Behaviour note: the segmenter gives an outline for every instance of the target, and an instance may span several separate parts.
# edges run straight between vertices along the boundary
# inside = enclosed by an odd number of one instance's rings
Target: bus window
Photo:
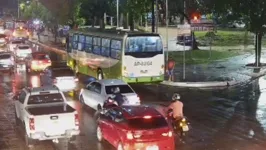
[[[84,50],[85,36],[83,35],[79,35],[78,49],[80,51],[84,51]]]
[[[126,49],[126,54],[130,53],[143,52],[157,52],[162,53],[163,51],[163,47],[161,38],[158,36],[143,36],[139,37],[140,36],[136,37],[128,37]]]
[[[74,49],[78,49],[78,35],[76,34],[74,34],[73,39],[73,46],[72,44],[73,48]]]
[[[120,59],[121,57],[122,46],[122,42],[118,40],[112,40],[111,43],[111,57],[116,59]]]
[[[93,53],[96,54],[100,55],[101,53],[101,38],[95,37],[93,39]]]
[[[102,38],[102,47],[101,51],[102,49],[101,53],[104,57],[105,56],[109,57],[110,53],[110,39],[106,39]]]
[[[92,37],[88,36],[86,36],[85,39],[85,50],[87,53],[91,53],[92,51]]]

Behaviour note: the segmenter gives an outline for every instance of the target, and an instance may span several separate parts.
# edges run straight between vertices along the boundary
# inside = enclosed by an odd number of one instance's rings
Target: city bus
[[[113,29],[107,29],[103,30],[97,29],[79,29],[74,31],[70,31],[66,41],[67,41],[67,54],[68,52],[67,62],[68,66],[72,68],[75,72],[91,76],[99,80],[102,79],[121,79],[128,83],[147,83],[160,82],[164,80],[164,66],[165,61],[162,38],[159,34],[139,32],[132,32]]]

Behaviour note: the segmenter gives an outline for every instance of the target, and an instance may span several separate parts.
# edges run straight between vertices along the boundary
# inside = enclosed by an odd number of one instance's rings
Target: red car
[[[147,106],[123,106],[121,107],[115,107],[107,110],[104,114],[100,115],[98,120],[97,133],[97,139],[100,141],[106,140],[111,144],[118,150],[174,150],[175,148],[174,138],[172,129],[170,125],[162,115],[158,111],[151,107]]]

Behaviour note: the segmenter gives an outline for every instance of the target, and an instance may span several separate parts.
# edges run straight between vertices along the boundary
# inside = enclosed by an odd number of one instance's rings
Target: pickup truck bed
[[[37,116],[37,115],[41,115],[58,114],[67,113],[71,113],[75,111],[75,109],[70,106],[66,104],[57,104],[57,105],[41,106],[32,106],[24,108],[26,109],[26,110],[29,114]]]

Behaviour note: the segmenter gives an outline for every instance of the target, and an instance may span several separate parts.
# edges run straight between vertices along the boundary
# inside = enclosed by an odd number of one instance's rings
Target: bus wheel
[[[103,73],[101,69],[98,69],[97,75],[97,79],[100,80],[101,80],[105,77],[103,77]]]

